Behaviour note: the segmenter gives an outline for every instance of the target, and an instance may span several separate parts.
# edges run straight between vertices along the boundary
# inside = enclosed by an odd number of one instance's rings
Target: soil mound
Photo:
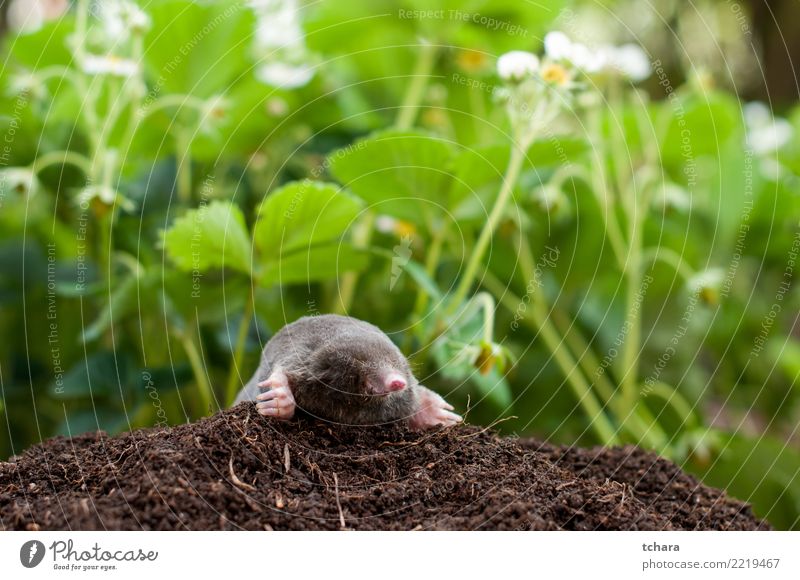
[[[167,429],[144,429],[114,437],[99,432],[71,438],[53,438],[0,465],[0,529],[45,530],[179,530],[236,529],[315,530],[324,529],[401,530],[424,529],[579,530],[768,529],[768,525],[754,517],[750,507],[700,483],[669,462],[634,447],[607,449],[560,448],[530,440],[501,437],[471,425],[416,434],[399,427],[343,427],[302,418],[284,424],[260,417],[247,402],[198,422]]]

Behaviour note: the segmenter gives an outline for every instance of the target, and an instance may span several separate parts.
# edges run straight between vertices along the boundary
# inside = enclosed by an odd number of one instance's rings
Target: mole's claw
[[[447,411],[444,411],[439,414],[439,418],[443,420],[446,425],[456,424],[462,422],[463,418],[459,415],[455,413]]]
[[[258,413],[265,416],[272,416],[281,419],[291,419],[294,415],[296,406],[294,397],[290,389],[287,384],[286,386],[273,386],[270,390],[260,394],[257,397],[256,408]]]

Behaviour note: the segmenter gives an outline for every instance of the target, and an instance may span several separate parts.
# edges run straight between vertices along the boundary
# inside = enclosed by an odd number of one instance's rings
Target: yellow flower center
[[[546,82],[561,86],[565,85],[569,80],[569,75],[566,69],[562,65],[555,63],[551,63],[544,66],[541,71],[541,76]]]
[[[467,49],[458,51],[457,62],[460,67],[463,70],[470,72],[476,72],[486,68],[488,61],[485,53],[475,50],[470,50]]]

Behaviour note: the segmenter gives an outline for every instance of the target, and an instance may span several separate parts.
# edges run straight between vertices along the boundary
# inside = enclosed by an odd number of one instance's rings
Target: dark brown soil
[[[414,529],[594,530],[619,529],[769,529],[753,516],[750,507],[702,485],[669,462],[635,448],[593,449],[559,448],[531,441],[500,437],[472,426],[415,434],[400,428],[347,428],[301,419],[286,423],[264,420],[246,403],[199,422],[167,429],[145,429],[111,438],[102,433],[49,440],[0,465],[0,528],[5,529],[349,529],[409,530]]]

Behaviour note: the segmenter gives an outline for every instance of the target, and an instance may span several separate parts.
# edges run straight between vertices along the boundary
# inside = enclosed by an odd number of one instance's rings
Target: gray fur
[[[259,368],[238,395],[234,404],[244,401],[255,401],[260,391],[258,383],[268,378],[276,367],[286,374],[298,409],[317,417],[345,424],[380,424],[409,418],[418,408],[418,389],[422,388],[414,377],[407,360],[393,342],[376,326],[354,318],[337,315],[321,315],[302,318],[282,328],[265,346]],[[407,380],[408,388],[385,396],[370,394],[369,385],[379,381],[389,370],[398,372]]]

